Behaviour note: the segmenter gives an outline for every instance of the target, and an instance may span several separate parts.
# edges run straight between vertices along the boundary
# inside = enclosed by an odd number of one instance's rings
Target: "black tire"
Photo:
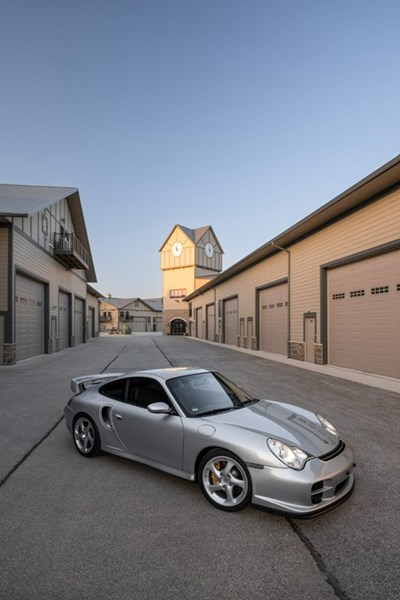
[[[244,508],[251,502],[252,496],[252,488],[251,479],[247,468],[243,461],[231,452],[220,449],[216,449],[209,452],[201,459],[198,470],[198,481],[201,489],[206,499],[215,507],[221,510],[232,512],[240,510]]]
[[[100,436],[97,427],[91,418],[84,414],[80,414],[75,417],[73,425],[73,429],[72,433],[75,447],[81,455],[89,458],[97,456],[100,452],[101,448]]]

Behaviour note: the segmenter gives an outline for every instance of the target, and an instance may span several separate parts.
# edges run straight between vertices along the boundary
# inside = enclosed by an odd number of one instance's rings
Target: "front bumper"
[[[316,458],[309,460],[300,472],[287,467],[279,468],[273,468],[265,466],[261,469],[250,467],[253,490],[253,504],[291,516],[304,517],[309,517],[326,511],[345,500],[352,492],[355,481],[354,471],[355,465],[353,451],[349,446],[345,446],[343,452],[329,460]]]

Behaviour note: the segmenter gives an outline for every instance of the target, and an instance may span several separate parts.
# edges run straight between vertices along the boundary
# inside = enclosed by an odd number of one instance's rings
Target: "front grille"
[[[344,442],[340,440],[338,445],[331,451],[317,458],[321,459],[319,460],[327,461],[331,460],[342,453],[345,450],[346,446]]]
[[[341,490],[347,485],[349,477],[346,477],[341,483],[336,486],[335,491],[335,496],[340,493]]]
[[[351,471],[348,471],[334,478],[319,481],[313,484],[311,488],[311,503],[315,505],[320,503],[325,500],[331,499],[337,496],[348,486],[351,473]]]
[[[314,484],[313,483],[311,494],[311,500],[312,504],[318,504],[322,501],[323,493],[323,489],[324,485],[322,481],[321,481]]]

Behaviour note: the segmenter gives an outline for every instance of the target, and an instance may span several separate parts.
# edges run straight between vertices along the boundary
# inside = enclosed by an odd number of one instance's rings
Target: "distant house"
[[[0,184],[0,364],[13,364],[21,360],[75,346],[98,334],[98,293],[92,288],[88,288],[88,283],[97,281],[78,190],[74,188]]]
[[[157,332],[162,331],[162,298],[151,299],[131,298],[117,298],[109,297],[100,299],[100,327],[101,331],[111,333],[124,333]]]

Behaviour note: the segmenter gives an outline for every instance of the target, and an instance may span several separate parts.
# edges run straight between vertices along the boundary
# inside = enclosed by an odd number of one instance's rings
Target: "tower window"
[[[187,294],[187,290],[185,289],[173,289],[175,290],[170,290],[170,298],[182,298],[186,296]]]

